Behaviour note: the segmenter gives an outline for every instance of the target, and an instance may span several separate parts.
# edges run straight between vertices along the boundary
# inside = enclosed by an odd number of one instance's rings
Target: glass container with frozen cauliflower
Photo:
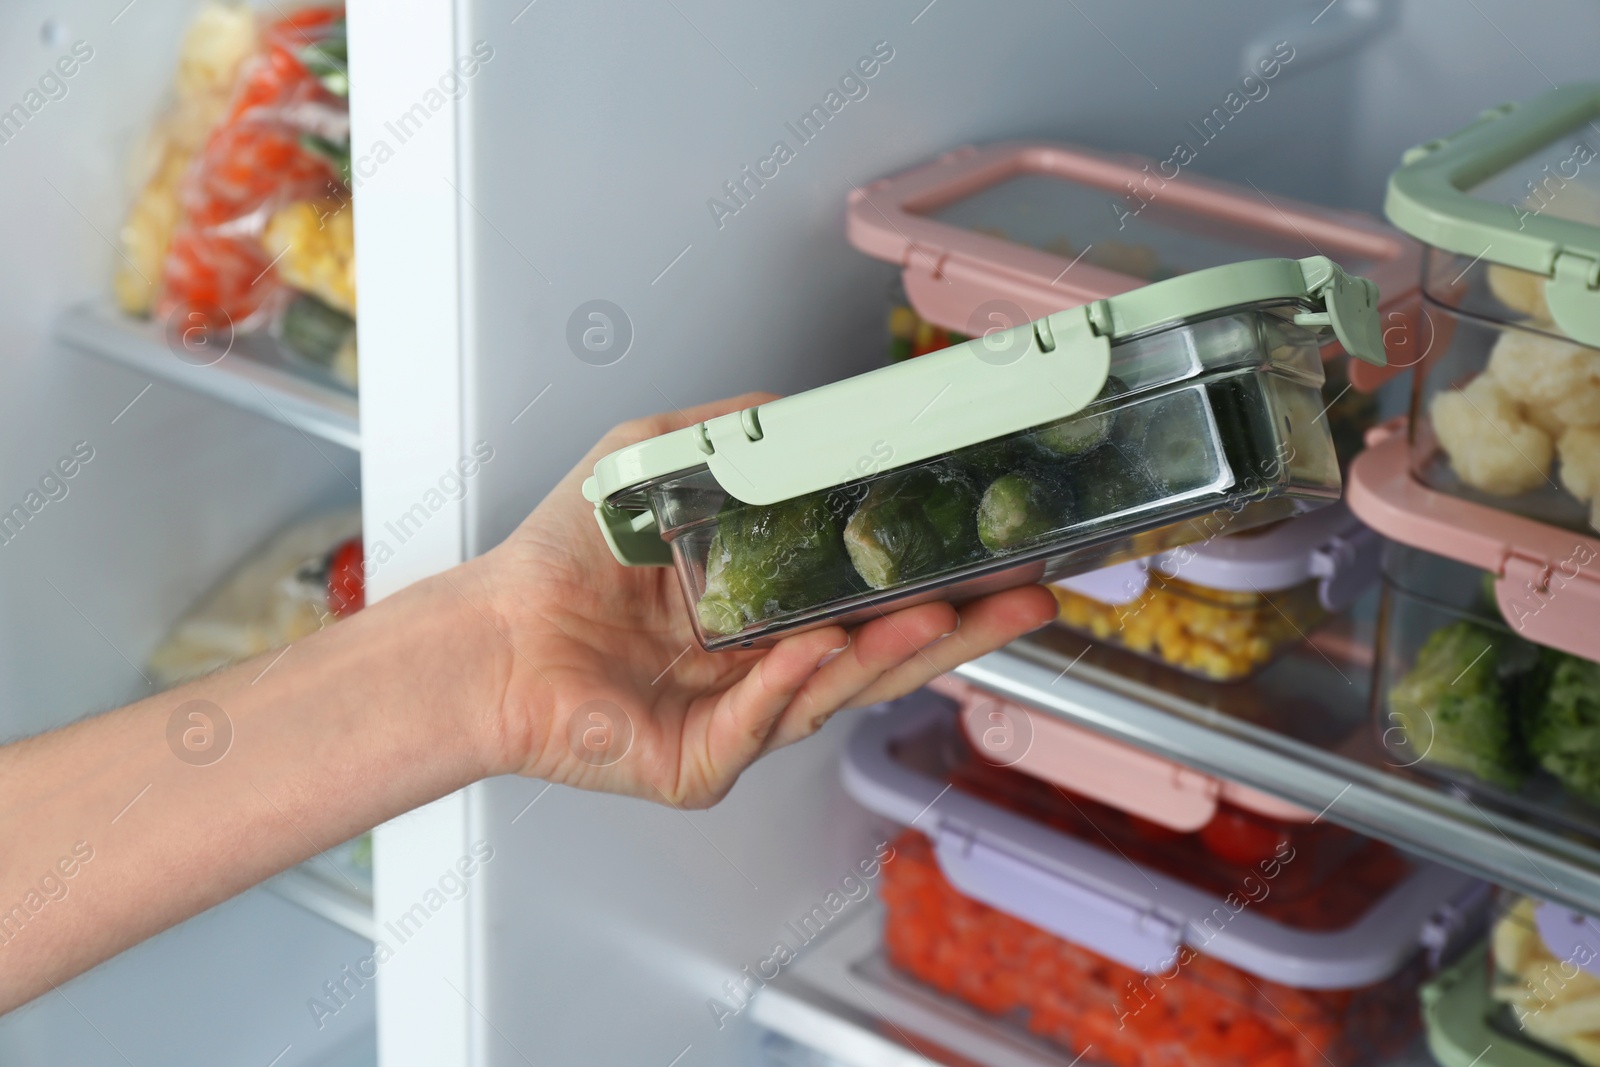
[[[1457,135],[1412,149],[1391,181],[1387,210],[1396,223],[1428,244],[1423,270],[1428,351],[1418,369],[1411,421],[1411,454],[1415,476],[1433,488],[1580,532],[1600,529],[1600,214],[1600,136],[1593,122],[1600,109],[1600,84],[1560,88],[1530,103],[1497,108]]]
[[[1600,83],[1561,87],[1527,103],[1493,108],[1461,132],[1411,148],[1390,180],[1385,208],[1392,222],[1424,244],[1422,317],[1409,421],[1368,436],[1368,447],[1351,466],[1347,485],[1349,506],[1365,523],[1394,541],[1442,555],[1490,574],[1493,605],[1519,638],[1596,661],[1600,656],[1600,487]]]

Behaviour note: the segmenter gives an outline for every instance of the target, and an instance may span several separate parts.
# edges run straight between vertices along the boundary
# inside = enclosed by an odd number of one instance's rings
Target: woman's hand
[[[1030,584],[955,608],[937,602],[906,608],[847,631],[835,625],[789,636],[768,649],[705,653],[693,635],[676,572],[666,567],[624,567],[614,561],[580,488],[599,457],[636,441],[774,398],[750,394],[681,412],[639,419],[616,427],[567,475],[504,544],[446,577],[503,638],[504,690],[494,748],[497,768],[582,788],[613,791],[682,807],[705,807],[723,798],[753,759],[816,732],[836,711],[901,696],[960,663],[990,651],[1056,617],[1057,604],[1047,589]]]

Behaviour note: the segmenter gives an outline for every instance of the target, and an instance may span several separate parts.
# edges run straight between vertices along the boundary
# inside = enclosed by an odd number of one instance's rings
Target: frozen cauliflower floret
[[[1564,425],[1600,425],[1600,351],[1520,330],[1506,330],[1496,341],[1488,363],[1488,372],[1512,399],[1530,409],[1539,409]]]
[[[1487,282],[1493,296],[1510,309],[1542,322],[1549,322],[1551,317],[1544,295],[1545,278],[1541,275],[1495,264],[1489,264],[1487,272]]]
[[[1555,441],[1568,427],[1566,422],[1555,415],[1550,409],[1536,405],[1518,405],[1518,409],[1524,421],[1539,428]]]
[[[1557,452],[1560,459],[1560,476],[1563,486],[1580,501],[1590,501],[1600,495],[1600,427],[1574,427],[1565,431],[1557,440]]]
[[[1482,374],[1461,390],[1440,393],[1431,402],[1430,415],[1436,435],[1456,474],[1469,485],[1493,495],[1513,496],[1536,488],[1545,482],[1554,450],[1548,434],[1523,420],[1514,402],[1494,379]]]

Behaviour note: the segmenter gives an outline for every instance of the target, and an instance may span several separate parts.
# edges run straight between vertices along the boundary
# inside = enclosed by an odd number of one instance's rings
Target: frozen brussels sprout
[[[718,515],[718,530],[711,543],[706,562],[706,588],[696,609],[703,628],[712,633],[728,634],[775,615],[803,609],[845,593],[852,587],[852,570],[843,545],[840,522],[826,494],[816,493],[768,506],[751,506],[729,498]]]
[[[1163,496],[1197,487],[1213,481],[1216,467],[1213,444],[1199,393],[1188,391],[1140,404],[1122,415],[1113,444],[1120,455],[1127,459],[1144,481],[1147,496]]]
[[[1017,471],[1001,476],[988,486],[979,503],[977,522],[978,535],[984,547],[996,553],[1014,549],[1063,526],[1070,511],[1070,494],[1063,488],[1034,473]]]
[[[983,554],[977,538],[976,521],[978,494],[968,475],[949,464],[937,469],[920,469],[888,476],[877,481],[845,526],[844,544],[858,574],[874,589],[885,589],[921,576],[952,568]]]
[[[1104,403],[1128,391],[1126,385],[1117,377],[1109,376],[1100,392],[1089,406],[1067,418],[1035,430],[1029,436],[1033,443],[1047,452],[1059,456],[1072,456],[1087,453],[1105,441],[1112,432],[1117,416],[1115,412],[1105,410]]]
[[[1084,519],[1094,521],[1143,505],[1166,495],[1163,487],[1141,465],[1130,458],[1125,445],[1115,442],[1087,457],[1073,469],[1074,485]]]

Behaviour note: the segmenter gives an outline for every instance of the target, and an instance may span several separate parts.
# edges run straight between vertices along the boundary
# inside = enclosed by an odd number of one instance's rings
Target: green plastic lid
[[[1587,209],[1600,202],[1571,190],[1572,186],[1600,191],[1600,82],[1561,87],[1525,104],[1507,104],[1483,113],[1474,123],[1450,136],[1409,149],[1389,181],[1384,212],[1399,229],[1434,247],[1546,277],[1545,299],[1558,325],[1575,340],[1600,347],[1600,217]],[[1565,210],[1561,200],[1583,203],[1584,212]],[[1512,170],[1523,163],[1541,165],[1523,172]]]
[[[584,486],[585,496],[596,505],[600,525],[619,560],[629,564],[671,563],[640,488],[662,479],[706,467],[727,494],[747,504],[765,505],[824,490],[1068,417],[1092,403],[1106,384],[1113,342],[1249,306],[1297,302],[1311,309],[1295,316],[1300,326],[1331,328],[1349,353],[1378,366],[1385,364],[1374,283],[1347,275],[1327,257],[1264,259],[1198,271],[986,335],[946,349],[639,442],[602,457]]]
[[[1488,996],[1488,942],[1483,942],[1421,988],[1420,997],[1429,1051],[1442,1067],[1562,1067],[1571,1063],[1564,1056],[1490,1025],[1490,1017],[1500,1006]]]

